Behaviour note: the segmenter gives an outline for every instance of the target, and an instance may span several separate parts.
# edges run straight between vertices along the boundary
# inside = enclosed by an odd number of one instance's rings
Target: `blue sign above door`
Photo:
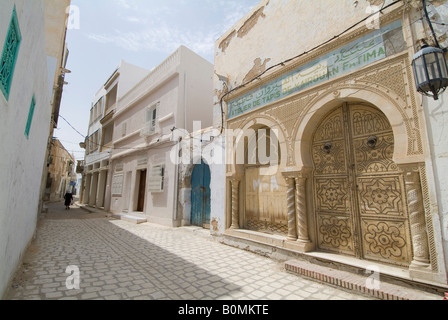
[[[283,76],[240,97],[229,102],[228,107],[228,120],[286,97],[292,94],[319,84],[345,74],[349,73],[394,54],[400,50],[387,50],[386,42],[387,36],[393,32],[400,31],[398,41],[395,45],[399,48],[405,47],[404,40],[401,30],[401,21],[397,21],[388,25],[354,41]]]

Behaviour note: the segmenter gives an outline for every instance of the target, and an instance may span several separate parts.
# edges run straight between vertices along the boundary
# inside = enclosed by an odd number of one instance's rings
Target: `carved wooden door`
[[[412,259],[410,233],[403,178],[393,160],[394,140],[392,129],[386,117],[377,109],[369,106],[345,104],[330,113],[319,126],[315,134],[313,144],[314,178],[314,190],[318,243],[320,249],[352,255],[361,258],[402,265],[408,265]]]

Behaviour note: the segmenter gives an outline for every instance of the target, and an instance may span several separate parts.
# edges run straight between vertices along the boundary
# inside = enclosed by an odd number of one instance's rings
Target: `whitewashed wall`
[[[39,195],[46,148],[50,127],[51,111],[48,81],[45,31],[44,27],[44,1],[13,0],[2,0],[0,6],[0,48],[3,48],[13,9],[15,3],[22,38],[8,102],[0,92],[0,144],[2,148],[0,155],[0,295],[2,295],[11,277],[35,231],[38,212]],[[35,95],[36,105],[29,140],[24,134],[30,106],[33,94]]]
[[[427,161],[433,165],[427,167],[432,209],[436,213],[433,217],[440,228],[442,238],[435,239],[443,242],[445,262],[448,266],[448,163],[448,129],[447,125],[448,121],[448,91],[441,95],[437,101],[430,97],[422,97],[422,104],[428,130],[427,134],[429,143],[428,147],[432,157]],[[448,21],[448,1],[434,1],[428,3],[428,14],[432,21],[446,24]],[[448,47],[448,39],[445,37],[448,32],[448,26],[435,23],[433,25],[440,47],[444,48]],[[413,25],[414,36],[417,40],[425,37],[430,44],[434,39],[426,26],[425,29],[421,23]],[[421,14],[417,9],[414,16]],[[448,60],[448,54],[444,55]]]

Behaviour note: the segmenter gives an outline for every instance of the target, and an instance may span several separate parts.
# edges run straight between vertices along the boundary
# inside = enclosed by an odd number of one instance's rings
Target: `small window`
[[[33,96],[30,107],[27,121],[25,131],[25,135],[28,140],[29,138],[29,137],[32,121],[34,113],[35,107],[35,100],[34,96]]]
[[[125,137],[127,134],[127,124],[125,121],[122,125],[122,137]]]
[[[123,187],[123,183],[124,175],[122,174],[118,174],[120,175],[115,175],[112,180],[112,186],[111,188],[112,196],[120,196],[122,195]]]
[[[21,41],[21,36],[17,16],[15,7],[14,7],[12,16],[11,20],[5,41],[1,57],[0,64],[0,88],[7,101],[8,100],[14,72],[16,62],[19,50],[19,46]]]
[[[89,145],[89,153],[91,153],[98,150],[99,148],[99,131],[96,131],[95,133],[91,135],[88,139]]]
[[[153,133],[157,131],[158,129],[158,109],[159,103],[156,104],[152,106],[147,109],[146,118],[146,122],[150,133]]]
[[[148,192],[156,193],[159,192],[163,192],[164,188],[164,183],[165,167],[162,163],[162,165],[158,165],[152,166],[150,171]]]

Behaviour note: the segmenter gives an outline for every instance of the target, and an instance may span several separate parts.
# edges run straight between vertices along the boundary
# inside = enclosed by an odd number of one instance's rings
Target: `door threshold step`
[[[113,216],[114,218],[122,220],[133,223],[138,224],[146,223],[147,222],[147,218],[141,215],[133,214],[128,214],[122,213],[120,214],[113,214]]]

